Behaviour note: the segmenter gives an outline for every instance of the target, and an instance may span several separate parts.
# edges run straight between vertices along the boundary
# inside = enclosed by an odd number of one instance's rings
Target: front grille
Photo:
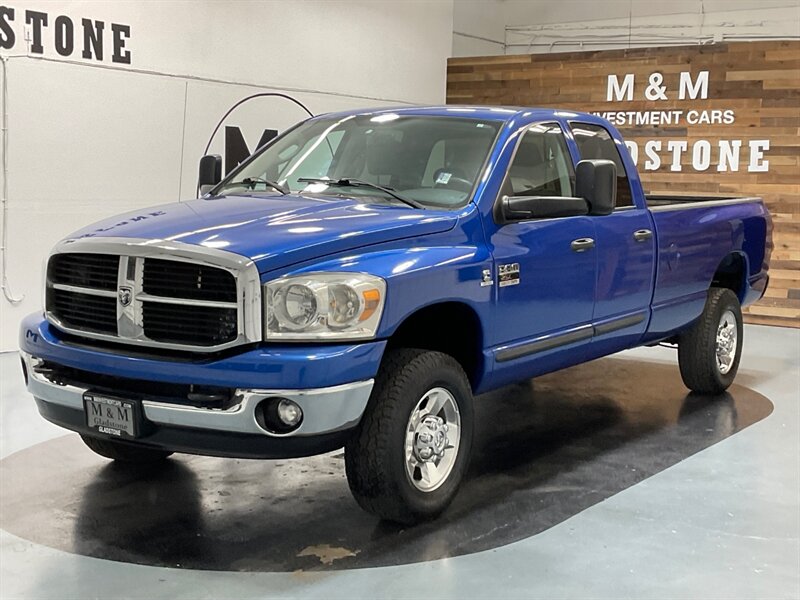
[[[99,335],[105,339],[134,344],[166,347],[195,348],[205,351],[229,346],[239,341],[241,321],[240,292],[236,276],[231,270],[182,260],[173,260],[148,256],[124,256],[75,252],[54,254],[48,263],[47,276],[46,309],[56,325],[74,334]]]
[[[214,346],[237,339],[237,308],[228,308],[167,304],[145,301],[142,309],[144,332],[148,339],[161,342],[205,346]]]
[[[49,281],[53,283],[105,290],[116,290],[118,283],[119,256],[102,254],[75,253],[73,254],[57,254],[50,259],[47,276]]]
[[[56,316],[66,326],[75,329],[113,335],[117,333],[117,304],[116,297],[100,296],[64,290],[54,290],[50,289],[47,296],[47,311]]]
[[[189,263],[158,259],[146,258],[144,262],[143,289],[145,293],[160,296],[211,301],[236,302],[237,294],[235,278],[230,272],[217,268]]]

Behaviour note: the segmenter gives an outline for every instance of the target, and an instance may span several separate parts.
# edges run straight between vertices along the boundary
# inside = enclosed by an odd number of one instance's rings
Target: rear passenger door
[[[655,240],[651,215],[645,206],[636,206],[634,193],[621,152],[628,153],[624,145],[616,143],[609,131],[600,125],[572,121],[570,127],[581,159],[604,159],[613,161],[617,167],[617,203],[615,211],[609,215],[593,217],[596,232],[597,276],[593,320],[595,327],[595,342],[599,355],[626,347],[639,339],[647,327],[654,280]],[[636,194],[642,202],[641,194]]]

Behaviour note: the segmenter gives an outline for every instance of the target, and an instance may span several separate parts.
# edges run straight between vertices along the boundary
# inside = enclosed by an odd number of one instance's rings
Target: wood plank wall
[[[747,310],[746,322],[800,327],[800,41],[772,41],[572,53],[453,58],[448,61],[447,103],[564,108],[590,112],[683,110],[681,120],[667,125],[632,125],[615,123],[625,137],[638,145],[638,164],[645,190],[652,193],[763,196],[774,219],[771,283],[764,299]],[[708,99],[678,99],[680,72],[689,72],[693,83],[701,71],[709,71]],[[719,140],[742,140],[738,171],[718,172]],[[608,76],[614,74],[621,85],[627,73],[635,76],[633,100],[607,100]],[[754,140],[770,140],[762,159],[769,161],[768,172],[750,171],[750,142]],[[688,112],[699,111],[691,120],[698,121],[701,111],[732,110],[734,123],[687,123]],[[711,166],[706,170],[693,169],[693,147],[699,139],[711,142]],[[687,140],[688,150],[682,155],[680,172],[671,171],[672,153],[666,149],[667,140]],[[660,168],[644,170],[646,142],[661,139]],[[648,100],[645,95],[653,73],[661,73],[666,100]]]

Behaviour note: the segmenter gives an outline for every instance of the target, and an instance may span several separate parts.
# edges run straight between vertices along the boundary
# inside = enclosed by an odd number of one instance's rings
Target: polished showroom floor
[[[16,354],[0,354],[0,598],[239,598],[243,597],[396,598],[800,598],[800,331],[748,325],[740,374],[728,394],[713,398],[689,395],[681,383],[673,349],[638,349],[479,397],[475,451],[470,473],[455,503],[438,521],[408,530],[380,522],[358,509],[346,489],[341,452],[303,460],[264,462],[178,456],[156,472],[121,469],[90,453],[75,436],[41,420],[24,388]]]

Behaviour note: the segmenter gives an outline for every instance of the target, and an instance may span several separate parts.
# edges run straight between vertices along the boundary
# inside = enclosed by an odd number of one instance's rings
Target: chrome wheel
[[[412,412],[407,425],[405,445],[405,462],[406,472],[411,483],[420,491],[429,492],[436,490],[446,481],[454,466],[458,455],[461,430],[461,418],[455,398],[447,389],[438,387],[430,390],[423,395]]]
[[[732,311],[726,309],[721,318],[717,329],[716,340],[716,346],[715,350],[717,365],[720,374],[725,375],[731,370],[736,356],[738,340],[738,328],[736,318]]]

